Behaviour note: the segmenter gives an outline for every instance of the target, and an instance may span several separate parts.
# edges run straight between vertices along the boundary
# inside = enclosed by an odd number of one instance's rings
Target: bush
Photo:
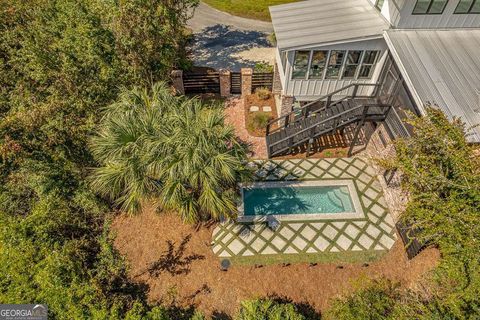
[[[261,73],[269,73],[273,72],[273,66],[268,63],[264,62],[259,62],[255,64],[254,68],[254,72]]]
[[[260,99],[262,100],[266,100],[270,99],[271,95],[271,91],[268,88],[264,87],[260,87],[262,88],[257,88],[255,91],[256,96]]]
[[[254,300],[249,300],[241,302],[241,307],[239,313],[235,319],[240,320],[305,320],[305,317],[298,312],[297,308],[293,304],[289,303],[279,303],[274,300],[270,299],[258,299]]]
[[[325,316],[328,319],[362,320],[367,319],[396,319],[396,316],[394,316],[396,304],[400,297],[400,291],[397,286],[386,280],[372,281],[367,280],[352,294],[335,300]]]
[[[269,113],[265,112],[257,112],[255,113],[254,113],[251,119],[251,129],[256,130],[265,130],[269,121],[273,118],[272,117]]]

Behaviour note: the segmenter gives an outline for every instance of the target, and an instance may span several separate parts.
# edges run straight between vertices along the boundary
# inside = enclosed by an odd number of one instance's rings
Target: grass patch
[[[238,16],[266,21],[270,21],[271,20],[268,8],[270,6],[282,4],[287,3],[296,2],[299,0],[204,0],[205,3],[222,11],[224,11]]]
[[[258,255],[256,255],[245,257],[233,257],[229,259],[233,265],[253,265],[257,264],[262,265],[268,265],[286,263],[335,263],[339,264],[350,263],[368,263],[379,259],[387,253],[387,251],[380,251],[369,250],[365,251],[360,251],[352,252],[352,251],[332,253],[315,253],[309,254],[305,253],[295,254]]]

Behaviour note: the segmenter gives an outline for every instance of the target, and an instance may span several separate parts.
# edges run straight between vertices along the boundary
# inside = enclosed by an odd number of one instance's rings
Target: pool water
[[[350,213],[355,211],[349,191],[348,186],[338,185],[333,186],[305,186],[285,187],[243,188],[244,212],[244,216],[265,215],[312,214]]]

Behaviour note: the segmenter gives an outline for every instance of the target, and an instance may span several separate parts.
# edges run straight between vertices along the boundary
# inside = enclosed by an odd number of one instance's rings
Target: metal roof
[[[422,108],[424,104],[428,103],[436,105],[450,118],[459,117],[466,123],[467,129],[480,124],[480,29],[461,30],[390,30],[385,32],[385,39],[418,105]],[[480,142],[480,128],[474,128],[469,132],[468,141],[473,142]]]
[[[278,47],[281,49],[290,49],[302,47],[306,47],[335,42],[346,42],[359,39],[376,37],[381,38],[383,31],[389,28],[389,24],[374,7],[370,4],[368,0],[310,0],[270,7],[270,11],[275,32]]]

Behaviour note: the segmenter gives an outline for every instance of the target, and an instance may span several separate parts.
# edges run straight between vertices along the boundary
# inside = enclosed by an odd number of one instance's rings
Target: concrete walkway
[[[275,53],[274,49],[267,39],[268,35],[273,32],[272,23],[238,17],[215,9],[201,2],[199,6],[195,11],[194,17],[189,22],[189,27],[192,28],[194,35],[193,43],[190,48],[192,60],[194,61],[195,66],[213,68],[218,70],[223,68],[238,71],[244,67],[253,67],[259,62],[264,62],[272,64],[275,58]]]
[[[193,31],[195,33],[201,33],[205,28],[219,24],[233,27],[234,29],[248,31],[257,31],[267,33],[273,32],[273,27],[271,23],[257,20],[249,19],[231,15],[213,8],[202,2],[201,2],[195,11],[194,17],[189,22],[189,26]]]

